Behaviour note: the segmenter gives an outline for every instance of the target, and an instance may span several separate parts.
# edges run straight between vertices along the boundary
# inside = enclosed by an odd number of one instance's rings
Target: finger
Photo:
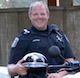
[[[21,63],[25,60],[22,59],[17,62],[20,63]]]

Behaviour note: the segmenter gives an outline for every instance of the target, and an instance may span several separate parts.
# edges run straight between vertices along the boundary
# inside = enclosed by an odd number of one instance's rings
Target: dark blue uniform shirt
[[[32,25],[30,28],[26,29],[25,28],[23,32],[22,30],[22,33],[17,36],[14,41],[12,45],[11,50],[9,61],[9,65],[10,64],[14,63],[15,64],[21,59],[28,53],[33,52],[38,52],[42,54],[48,59],[48,63],[51,64],[58,64],[56,65],[63,64],[64,62],[64,60],[60,57],[55,58],[51,58],[48,54],[48,51],[49,47],[53,46],[54,45],[58,46],[60,49],[62,55],[65,59],[68,58],[74,58],[74,56],[72,52],[72,49],[68,40],[64,34],[64,33],[59,30],[58,28],[53,25],[50,26],[49,27],[48,25],[47,30],[43,31],[40,31],[36,30]],[[55,72],[55,68],[53,71]]]

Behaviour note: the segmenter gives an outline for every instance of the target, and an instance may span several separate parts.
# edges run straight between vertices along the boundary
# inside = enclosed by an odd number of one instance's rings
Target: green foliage
[[[73,0],[73,6],[80,6],[80,0]]]
[[[47,0],[0,0],[0,8],[16,8],[25,7],[29,7],[29,6],[32,2],[39,1],[43,1],[47,3]]]

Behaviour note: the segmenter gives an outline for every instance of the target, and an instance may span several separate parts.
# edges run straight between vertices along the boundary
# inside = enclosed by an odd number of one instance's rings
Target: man
[[[23,66],[22,65],[23,59],[22,59],[27,53],[34,52],[39,52],[47,57],[49,64],[55,64],[60,65],[58,64],[63,64],[65,61],[59,57],[53,59],[49,57],[48,52],[49,47],[53,46],[54,45],[58,46],[60,49],[61,53],[68,62],[69,60],[69,62],[74,60],[74,56],[72,52],[72,50],[70,46],[70,44],[68,40],[64,34],[56,27],[53,25],[48,25],[49,15],[49,10],[46,4],[40,1],[36,2],[35,2],[30,5],[29,12],[29,17],[32,23],[32,26],[29,28],[28,29],[24,29],[24,30],[21,34],[16,37],[11,47],[11,51],[9,59],[8,70],[11,76],[20,75],[20,78],[29,78],[25,76],[27,76],[27,72],[28,68],[26,68]],[[67,74],[69,73],[67,71],[63,71],[56,73],[57,72],[54,68],[53,71],[54,72],[48,72],[48,74],[47,78],[60,78]]]

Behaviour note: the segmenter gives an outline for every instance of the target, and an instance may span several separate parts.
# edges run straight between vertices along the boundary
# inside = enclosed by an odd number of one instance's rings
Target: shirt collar
[[[31,30],[32,34],[37,34],[47,36],[48,34],[48,29],[44,31],[40,31],[38,30],[33,26],[31,26]]]
[[[30,29],[33,35],[34,34],[45,35],[45,36],[49,35],[53,30],[55,33],[55,28],[53,26],[47,25],[47,30],[43,31],[41,31],[37,30],[34,26],[31,26]]]

